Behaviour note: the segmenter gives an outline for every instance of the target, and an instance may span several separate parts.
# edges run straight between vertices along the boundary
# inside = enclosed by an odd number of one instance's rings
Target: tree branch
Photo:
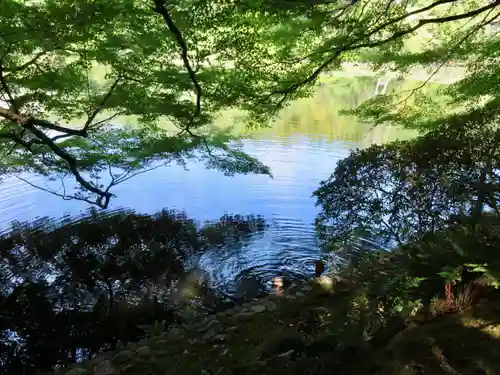
[[[115,80],[101,101],[98,107],[97,106],[88,117],[88,118],[84,125],[82,130],[85,131],[90,127],[95,118],[104,108],[106,103],[111,96],[114,90],[117,86],[120,80],[121,80],[121,76],[122,75],[118,74]]]
[[[187,45],[182,35],[182,34],[173,21],[165,5],[165,0],[154,0],[155,7],[153,8],[153,12],[154,11],[162,16],[169,30],[169,31],[173,33],[177,43],[181,49],[181,58],[183,62],[184,67],[188,72],[190,78],[194,86],[196,95],[196,109],[194,119],[195,119],[200,115],[201,111],[201,104],[202,90],[200,85],[197,79],[196,74],[189,61],[188,54],[188,50]]]
[[[101,197],[96,201],[98,205],[103,208],[106,208],[112,195],[111,193],[102,190],[93,185],[83,178],[77,168],[77,160],[71,155],[59,147],[44,133],[35,127],[32,123],[29,122],[25,125],[28,130],[38,138],[51,149],[51,151],[62,159],[66,161],[71,172],[79,184],[89,191],[96,194]],[[101,200],[104,199],[104,202]]]
[[[0,117],[2,117],[18,124],[24,126],[29,123],[30,124],[57,131],[59,131],[67,134],[80,136],[85,137],[87,136],[87,131],[84,129],[73,129],[60,126],[48,121],[40,119],[31,118],[14,112],[8,109],[2,108],[0,106]]]
[[[16,113],[19,113],[19,109],[16,103],[8,85],[5,79],[4,73],[4,69],[0,60],[0,83],[3,90],[7,96],[8,100],[10,103],[9,107]]]
[[[380,46],[391,42],[406,35],[413,33],[425,25],[442,23],[474,17],[486,11],[491,10],[500,5],[500,0],[496,0],[489,5],[464,13],[450,16],[424,19],[419,20],[417,24],[406,29],[395,32],[390,36],[384,39],[372,42],[366,42],[355,44],[339,46],[333,51],[331,56],[327,59],[309,76],[301,81],[294,84],[284,89],[275,90],[268,95],[267,99],[276,94],[289,94],[295,91],[299,88],[314,81],[320,74],[324,70],[344,52],[352,51],[364,48],[371,48]],[[361,39],[367,39],[386,28],[411,16],[419,14],[429,10],[439,5],[454,2],[457,0],[439,0],[427,6],[405,14],[395,18],[379,26],[373,30],[365,34]],[[319,51],[312,54],[318,54],[325,53],[328,51]],[[285,100],[281,100],[279,105]]]
[[[34,64],[42,57],[49,53],[51,51],[43,51],[39,53],[38,53],[31,59],[25,63],[19,66],[10,68],[6,67],[4,70],[5,72],[9,72],[9,73],[21,71]]]

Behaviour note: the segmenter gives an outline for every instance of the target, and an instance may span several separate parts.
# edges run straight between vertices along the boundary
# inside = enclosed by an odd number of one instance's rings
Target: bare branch
[[[83,201],[90,204],[95,205],[101,208],[105,208],[98,200],[94,201],[87,198],[75,196],[76,195],[67,195],[65,186],[64,182],[61,177],[61,186],[63,189],[63,193],[59,193],[53,190],[37,185],[18,175],[14,175],[16,178],[32,187],[48,193],[56,196],[65,200],[76,200]]]
[[[41,140],[58,156],[62,159],[65,160],[68,165],[70,170],[75,177],[75,178],[82,186],[88,190],[105,198],[109,202],[111,194],[104,191],[91,184],[83,178],[77,168],[77,161],[75,158],[59,147],[46,135],[29,122],[26,126],[28,130]]]
[[[473,35],[476,32],[481,28],[488,24],[492,22],[497,18],[500,17],[500,14],[487,21],[486,20],[490,14],[493,10],[492,8],[485,16],[482,22],[472,29],[452,47],[443,60],[434,71],[422,84],[415,88],[411,90],[410,94],[404,99],[399,103],[395,104],[398,105],[406,101],[419,90],[429,83],[430,81],[439,71],[451,58],[460,45]]]

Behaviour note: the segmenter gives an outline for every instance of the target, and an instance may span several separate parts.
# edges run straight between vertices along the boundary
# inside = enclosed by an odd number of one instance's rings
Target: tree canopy
[[[495,101],[498,83],[498,1],[407,0],[312,1],[187,1],[183,0],[119,1],[33,1],[3,0],[0,18],[0,95],[5,105],[0,106],[2,154],[1,170],[6,173],[35,172],[52,179],[72,177],[79,183],[75,192],[62,188],[52,192],[67,198],[75,197],[106,208],[112,195],[112,187],[139,172],[172,161],[181,162],[187,158],[201,158],[209,167],[221,169],[227,174],[252,172],[270,173],[266,167],[234,145],[230,136],[211,127],[222,110],[233,108],[245,110],[248,116],[240,121],[261,126],[281,108],[297,98],[310,95],[320,75],[349,61],[360,61],[405,72],[415,65],[440,68],[451,62],[466,63],[469,73],[445,93],[451,99],[448,113],[468,105]],[[447,112],[434,108],[432,98],[411,92],[420,110],[394,105],[402,93],[377,98],[358,109],[356,113],[368,119],[428,128]],[[126,118],[133,119],[135,126],[118,126]],[[424,32],[433,34],[427,42],[420,40]]]
[[[343,112],[354,114],[375,125],[385,123],[418,129],[422,135],[416,139],[353,151],[349,157],[341,161],[332,175],[314,194],[322,210],[317,219],[319,233],[331,248],[339,250],[353,237],[361,235],[373,236],[392,246],[420,239],[427,233],[436,233],[465,215],[476,218],[486,212],[498,212],[498,148],[499,90],[500,84],[498,22],[500,15],[500,4],[495,1],[461,1],[387,2],[391,7],[383,8],[383,2],[373,2],[384,14],[362,33],[364,42],[343,48],[339,56],[348,51],[356,51],[349,58],[368,62],[386,71],[391,69],[404,77],[412,74],[412,68],[427,67],[430,76],[408,91],[393,91],[366,101],[357,108]],[[427,83],[443,69],[451,65],[462,67],[462,71],[453,83],[434,90],[425,90]],[[358,11],[371,9],[367,2],[357,2]]]

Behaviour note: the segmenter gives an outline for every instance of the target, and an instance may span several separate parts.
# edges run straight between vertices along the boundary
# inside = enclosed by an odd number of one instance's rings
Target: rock
[[[118,363],[116,364],[121,364],[129,362],[134,356],[134,353],[130,350],[124,350],[120,352],[113,358],[113,362]]]
[[[95,367],[93,373],[95,375],[110,375],[117,374],[117,372],[115,368],[110,360],[105,360]]]
[[[121,371],[122,373],[126,372],[135,366],[135,363],[129,363],[131,364],[127,364],[121,367]]]
[[[177,337],[181,335],[183,330],[178,327],[173,327],[168,331],[167,336],[168,338]]]
[[[231,331],[237,331],[238,329],[238,327],[236,326],[233,326],[226,328],[226,332],[227,331],[233,332]]]
[[[272,311],[276,310],[277,306],[275,302],[271,301],[267,301],[266,304],[266,310],[271,311]]]
[[[216,336],[216,333],[212,330],[210,330],[206,332],[202,339],[202,341],[208,341],[212,339]]]
[[[219,326],[221,325],[220,321],[216,320],[216,319],[209,321],[207,325],[206,324],[206,328],[210,328],[215,326]]]
[[[86,370],[82,368],[74,368],[65,373],[65,375],[86,375],[88,373],[87,370]]]
[[[299,291],[295,293],[295,296],[298,297],[304,297],[305,295],[305,293],[301,292],[299,292]]]
[[[142,340],[139,340],[137,344],[139,345],[137,346],[146,346],[148,344],[148,340],[144,339],[140,339]]]
[[[288,300],[294,300],[298,297],[296,295],[292,294],[291,294],[284,297]]]
[[[243,311],[234,315],[235,318],[240,319],[240,318],[243,319],[247,318],[255,314],[254,312],[250,311]]]
[[[313,288],[312,286],[308,284],[304,284],[300,289],[304,292],[308,292],[312,290]]]
[[[127,349],[130,350],[135,350],[137,348],[137,344],[133,342],[129,342],[126,346]]]
[[[266,307],[262,305],[255,305],[250,308],[251,311],[255,313],[260,313],[265,311],[266,309]]]
[[[138,348],[137,347],[136,352],[137,354],[142,357],[147,357],[151,355],[151,351],[149,347],[150,346],[142,346]]]

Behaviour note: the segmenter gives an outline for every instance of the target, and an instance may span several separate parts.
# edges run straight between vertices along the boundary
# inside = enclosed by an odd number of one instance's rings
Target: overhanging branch
[[[87,136],[87,131],[84,129],[76,129],[68,128],[60,126],[48,121],[40,119],[31,118],[14,112],[9,109],[4,108],[0,107],[0,117],[4,118],[20,125],[24,126],[28,124],[34,125],[68,134],[73,135],[85,137]]]
[[[196,73],[189,62],[187,45],[182,35],[182,34],[173,21],[167,9],[165,4],[165,0],[154,0],[155,7],[153,8],[153,12],[154,11],[162,16],[170,32],[174,35],[175,39],[181,50],[181,57],[184,66],[187,71],[192,82],[194,86],[196,95],[196,107],[194,119],[195,119],[200,115],[201,111],[201,104],[202,90],[196,76]]]
[[[491,3],[480,8],[464,13],[456,15],[423,19],[419,20],[417,24],[411,27],[395,32],[389,37],[373,42],[368,41],[357,43],[345,44],[334,49],[329,57],[310,75],[306,78],[286,88],[272,91],[267,97],[267,99],[276,94],[282,94],[287,95],[294,92],[301,87],[313,81],[344,52],[354,51],[364,48],[372,48],[382,46],[414,32],[426,25],[433,24],[437,24],[460,20],[474,17],[487,11],[492,10],[500,5],[500,0],[496,0]],[[394,18],[388,21],[363,35],[360,39],[368,40],[373,36],[386,28],[417,14],[423,13],[439,5],[455,2],[457,0],[439,0],[427,6]],[[309,56],[326,53],[329,50],[315,52]],[[282,100],[277,104],[281,106]]]

